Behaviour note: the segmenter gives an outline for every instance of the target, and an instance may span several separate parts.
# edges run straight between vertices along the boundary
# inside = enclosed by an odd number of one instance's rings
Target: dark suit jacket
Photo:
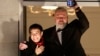
[[[20,50],[20,56],[43,56],[43,53],[39,55],[36,55],[35,51],[36,45],[37,47],[36,43],[33,42],[29,36],[29,42],[28,40],[25,44],[29,47],[28,48],[24,50]]]
[[[56,30],[56,27],[54,26],[49,28],[45,30],[44,31],[45,46],[45,52],[47,56],[86,56],[86,55],[81,45],[80,40],[82,35],[86,30],[87,28],[88,30],[89,24],[89,23],[86,17],[82,11],[81,10],[78,12],[76,12],[76,14],[78,18],[78,19],[73,20],[72,22],[66,25],[66,26],[62,31],[62,44],[59,43],[61,42],[59,42]]]

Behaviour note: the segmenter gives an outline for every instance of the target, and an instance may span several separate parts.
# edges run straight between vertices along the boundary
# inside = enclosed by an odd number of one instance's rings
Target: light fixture
[[[38,14],[44,12],[48,13],[48,16],[52,16],[52,14],[53,14],[55,9],[59,7],[57,6],[42,6],[38,8],[41,9],[42,8],[44,10],[37,10],[34,6],[28,6],[31,13],[36,14]],[[70,8],[66,6],[68,13],[68,15],[72,16],[75,15],[75,10],[72,8]],[[82,8],[81,6],[80,8]],[[35,8],[35,10],[33,9]]]
[[[53,12],[53,9],[54,11],[57,7],[58,9],[58,6],[41,6],[42,9],[46,9],[47,10],[43,12],[48,12],[48,15],[51,16],[52,16]]]
[[[58,7],[56,6],[43,6],[40,8],[50,10],[54,10]]]
[[[41,12],[37,10],[35,11],[33,10],[34,6],[28,6],[31,13],[36,14],[40,13]]]
[[[75,15],[75,10],[72,8],[67,7],[67,11],[68,15],[72,16]]]
[[[54,14],[53,10],[44,10],[46,11],[42,11],[48,13],[48,16],[52,16]]]
[[[75,15],[75,10],[73,8],[67,7],[67,9],[68,15],[72,16]],[[82,9],[82,6],[80,6],[80,9]]]

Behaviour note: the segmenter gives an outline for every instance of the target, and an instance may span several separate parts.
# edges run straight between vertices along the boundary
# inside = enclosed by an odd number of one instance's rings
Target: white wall
[[[19,2],[20,4],[19,0],[0,0],[0,56],[18,56],[18,27],[19,13],[19,4],[20,6]]]

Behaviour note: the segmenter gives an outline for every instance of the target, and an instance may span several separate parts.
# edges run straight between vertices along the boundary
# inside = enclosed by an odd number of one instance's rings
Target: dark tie
[[[57,32],[63,31],[62,30],[62,29],[58,29]]]
[[[59,42],[60,40],[60,44],[62,44],[62,29],[58,29],[57,31]]]

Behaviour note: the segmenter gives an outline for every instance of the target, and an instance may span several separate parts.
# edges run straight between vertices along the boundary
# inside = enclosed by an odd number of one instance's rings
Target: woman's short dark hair
[[[29,28],[29,33],[31,33],[31,30],[34,29],[40,29],[38,30],[43,31],[43,29],[41,25],[36,23],[34,24],[32,24]]]

